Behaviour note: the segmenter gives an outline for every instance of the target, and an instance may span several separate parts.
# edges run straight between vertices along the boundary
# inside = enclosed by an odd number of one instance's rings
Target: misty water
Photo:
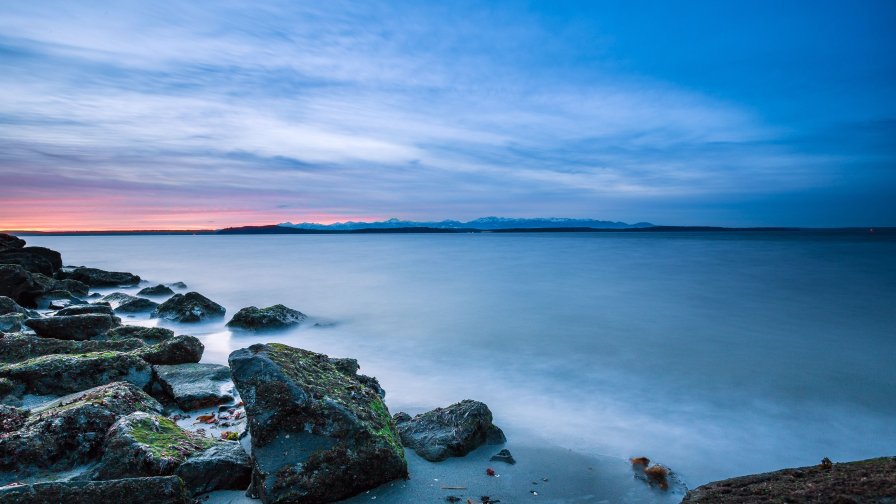
[[[824,456],[841,461],[896,454],[896,240],[893,236],[760,233],[591,233],[553,234],[202,236],[31,236],[28,242],[61,250],[66,264],[135,272],[153,284],[181,281],[227,307],[228,318],[210,324],[168,326],[200,337],[207,347],[203,361],[225,363],[230,351],[258,342],[277,341],[331,355],[357,357],[364,373],[380,378],[390,410],[415,413],[470,397],[487,403],[514,446],[547,446],[618,458],[645,455],[674,469],[690,487],[721,478],[817,463]],[[318,321],[288,332],[257,334],[225,330],[224,323],[239,307],[278,303],[298,309]]]

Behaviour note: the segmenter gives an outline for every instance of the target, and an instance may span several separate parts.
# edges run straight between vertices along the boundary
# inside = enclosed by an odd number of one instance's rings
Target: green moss
[[[378,429],[369,431],[374,435],[386,441],[395,452],[405,461],[404,450],[400,442],[399,436],[395,430],[391,417],[384,403],[381,398],[378,397],[370,403],[370,409],[376,414],[378,423],[383,426]]]
[[[177,426],[174,421],[160,416],[135,420],[130,425],[131,429],[129,433],[134,440],[146,446],[153,455],[162,458],[171,458],[182,459],[191,453],[205,449],[213,445],[216,441],[212,439],[193,434]]]

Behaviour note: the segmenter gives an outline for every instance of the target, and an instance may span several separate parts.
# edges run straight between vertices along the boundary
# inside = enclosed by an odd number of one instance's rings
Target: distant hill
[[[654,227],[649,223],[641,222],[634,224],[588,219],[552,218],[520,218],[484,217],[466,222],[447,220],[430,222],[408,221],[393,218],[388,220],[375,222],[357,222],[351,221],[326,225],[314,223],[302,223],[296,224],[289,222],[277,224],[281,227],[312,230],[321,230],[344,231],[362,229],[390,229],[405,228],[497,230],[508,229],[541,229],[574,228],[619,229],[642,228]]]

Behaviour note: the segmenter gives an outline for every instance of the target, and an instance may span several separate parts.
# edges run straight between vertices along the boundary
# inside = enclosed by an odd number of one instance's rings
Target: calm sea
[[[307,325],[290,332],[258,335],[226,331],[223,322],[174,328],[200,336],[206,344],[205,361],[225,363],[229,351],[261,341],[278,341],[332,355],[357,357],[365,373],[377,376],[385,389],[390,410],[416,412],[471,397],[488,403],[509,438],[519,444],[546,444],[617,457],[646,455],[675,469],[691,487],[714,479],[815,463],[826,456],[836,461],[896,454],[896,241],[892,236],[759,233],[602,233],[582,234],[27,237],[29,243],[61,250],[65,263],[136,272],[152,283],[182,281],[234,312],[243,306],[282,303],[308,314],[322,326]]]

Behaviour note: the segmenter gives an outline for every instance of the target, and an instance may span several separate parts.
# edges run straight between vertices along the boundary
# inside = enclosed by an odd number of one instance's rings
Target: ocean
[[[198,325],[165,324],[180,333],[197,335],[206,344],[205,362],[226,363],[229,352],[259,342],[276,341],[334,356],[358,358],[364,374],[376,376],[384,387],[389,410],[415,413],[469,398],[486,402],[511,442],[520,447],[546,446],[621,459],[642,454],[673,469],[689,487],[728,477],[818,463],[823,456],[839,462],[896,453],[896,236],[883,234],[792,232],[711,232],[605,233],[168,236],[28,236],[28,243],[60,250],[67,265],[83,265],[137,273],[152,284],[180,281],[228,308],[226,319]],[[309,315],[309,322],[292,331],[259,334],[227,330],[223,325],[240,307],[282,303]],[[128,323],[156,324],[139,315]]]

